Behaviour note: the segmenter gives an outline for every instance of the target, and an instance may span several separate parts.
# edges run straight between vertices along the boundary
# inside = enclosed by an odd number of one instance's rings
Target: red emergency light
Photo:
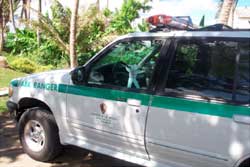
[[[156,27],[166,28],[170,29],[179,30],[183,30],[194,29],[194,27],[191,18],[188,16],[177,16],[175,17],[162,14],[158,14],[160,15],[155,15],[148,18],[147,21],[150,24]]]
[[[151,24],[155,26],[164,25],[170,23],[172,19],[172,17],[170,16],[159,14],[161,15],[155,15],[148,18],[147,21]]]

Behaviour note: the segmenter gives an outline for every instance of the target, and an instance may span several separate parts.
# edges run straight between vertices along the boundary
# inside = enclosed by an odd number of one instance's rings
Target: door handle
[[[119,97],[115,99],[117,100],[118,101],[126,102],[126,98]]]
[[[127,99],[127,104],[131,106],[140,107],[141,105],[141,101],[136,99]]]
[[[238,115],[233,115],[233,120],[238,123],[241,123],[250,125],[250,116]]]

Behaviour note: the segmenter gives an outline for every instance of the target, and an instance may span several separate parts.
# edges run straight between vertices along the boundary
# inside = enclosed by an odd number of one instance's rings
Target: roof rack
[[[250,29],[235,29],[227,25],[223,24],[216,24],[212,25],[200,28],[189,30],[187,31],[250,31]]]
[[[192,31],[228,31],[235,30],[233,28],[227,25],[221,24],[216,24],[212,25],[200,28],[189,30]]]

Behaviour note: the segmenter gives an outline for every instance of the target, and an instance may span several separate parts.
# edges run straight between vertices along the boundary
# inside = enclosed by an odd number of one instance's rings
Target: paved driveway
[[[139,167],[139,166],[119,160],[110,157],[95,153],[82,149],[71,146],[67,146],[64,150],[61,156],[60,156],[51,163],[42,163],[34,160],[30,158],[24,153],[18,139],[17,131],[15,125],[13,121],[9,119],[8,115],[4,114],[5,115],[0,115],[0,167],[64,167],[68,166],[73,167],[103,167],[101,166],[110,167]]]

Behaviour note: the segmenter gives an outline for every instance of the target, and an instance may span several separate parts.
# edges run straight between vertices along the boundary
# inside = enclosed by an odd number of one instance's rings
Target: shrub
[[[13,60],[13,58],[9,58],[8,61],[10,65],[10,67],[14,70],[21,72],[28,73],[40,72],[47,71],[54,69],[55,68],[51,65],[47,65],[45,66],[37,64],[33,61],[27,58],[21,57],[16,58],[16,56]]]
[[[41,43],[39,47],[37,44],[37,39],[35,31],[34,31],[30,29],[26,29],[20,30],[18,28],[16,33],[12,33],[8,32],[7,35],[7,39],[4,46],[6,51],[12,54],[13,57],[18,56],[20,56],[28,58],[33,61],[39,64],[45,65],[50,64],[57,67],[59,65],[61,65],[67,61],[65,58],[69,56],[63,51],[60,48],[52,39],[47,37],[43,35],[41,35]]]
[[[53,66],[51,65],[44,66],[40,66],[38,65],[35,71],[35,72],[39,72],[48,71],[53,69]]]
[[[36,60],[34,61],[39,62],[39,64],[46,65],[50,64],[56,67],[61,66],[62,62],[66,62],[70,60],[66,59],[68,58],[68,55],[59,48],[54,41],[47,39],[47,40],[43,42],[41,46],[37,49],[36,54],[33,54],[33,59],[31,60]]]
[[[30,29],[25,29],[21,30],[17,29],[16,33],[10,33],[12,32],[7,33],[7,38],[5,44],[5,50],[14,54],[25,53],[30,52],[37,48],[36,33],[36,32]]]
[[[15,70],[18,71],[27,73],[31,73],[35,72],[36,68],[36,63],[35,63],[27,58],[25,58],[19,57],[21,58],[17,58],[11,62],[10,63],[10,67]]]

